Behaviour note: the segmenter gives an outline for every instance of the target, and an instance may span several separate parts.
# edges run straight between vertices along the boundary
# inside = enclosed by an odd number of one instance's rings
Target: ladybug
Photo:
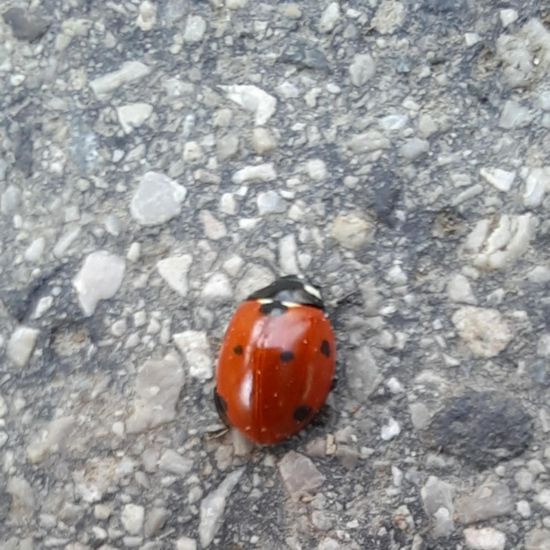
[[[294,435],[307,425],[323,406],[331,389],[335,371],[335,338],[331,324],[326,315],[320,290],[297,276],[292,275],[279,278],[268,286],[253,293],[238,307],[228,326],[216,368],[216,386],[214,390],[214,401],[221,419],[226,425],[235,427],[249,439],[260,444],[276,444]]]

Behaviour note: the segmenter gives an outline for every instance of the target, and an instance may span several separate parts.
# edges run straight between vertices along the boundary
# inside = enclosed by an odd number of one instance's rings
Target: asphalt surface
[[[0,549],[193,549],[201,548],[278,550],[409,549],[550,550],[550,217],[550,7],[545,1],[402,0],[280,3],[245,0],[106,2],[44,0],[28,3],[4,0],[0,9]],[[329,399],[327,412],[297,436],[275,447],[251,447],[233,431],[220,439],[208,437],[220,424],[212,398],[215,363],[226,325],[240,300],[279,275],[299,273],[321,286],[337,336],[338,382]]]

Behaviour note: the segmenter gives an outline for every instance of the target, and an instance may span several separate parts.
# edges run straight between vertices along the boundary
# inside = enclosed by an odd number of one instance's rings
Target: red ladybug
[[[229,324],[219,356],[216,372],[215,404],[221,419],[228,425],[234,426],[252,441],[262,444],[273,444],[285,440],[305,427],[324,404],[331,387],[335,371],[335,340],[332,327],[325,313],[320,291],[296,276],[285,276],[250,295],[238,308]]]

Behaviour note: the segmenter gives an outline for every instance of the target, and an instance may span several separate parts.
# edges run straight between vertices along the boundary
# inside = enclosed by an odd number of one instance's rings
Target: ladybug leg
[[[336,389],[338,385],[339,380],[337,376],[334,376],[332,380],[331,385],[330,391],[332,391]]]
[[[221,421],[222,421],[225,426],[222,428],[208,431],[206,434],[206,439],[211,440],[218,439],[224,436],[228,433],[230,429],[228,419],[226,413],[226,409],[225,402],[221,396],[217,393],[217,388],[214,388],[213,393],[213,398],[216,409]]]
[[[213,391],[213,398],[216,409],[221,421],[225,424],[228,429],[229,427],[229,423],[226,411],[227,409],[227,405],[225,400],[218,394],[216,386]]]
[[[327,427],[334,423],[336,419],[335,409],[331,405],[325,404],[319,411],[312,420],[312,424],[319,427]]]

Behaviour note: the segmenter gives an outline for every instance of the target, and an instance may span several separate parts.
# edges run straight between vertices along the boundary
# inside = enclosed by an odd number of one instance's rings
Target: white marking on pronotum
[[[294,302],[290,302],[284,301],[283,300],[282,305],[288,308],[294,308],[299,307],[302,305]]]
[[[321,294],[318,289],[317,289],[311,285],[307,284],[304,285],[304,290],[309,294],[320,300],[322,299]]]
[[[257,299],[257,302],[261,304],[268,304],[273,302],[273,300],[269,298],[264,298],[260,299]]]

